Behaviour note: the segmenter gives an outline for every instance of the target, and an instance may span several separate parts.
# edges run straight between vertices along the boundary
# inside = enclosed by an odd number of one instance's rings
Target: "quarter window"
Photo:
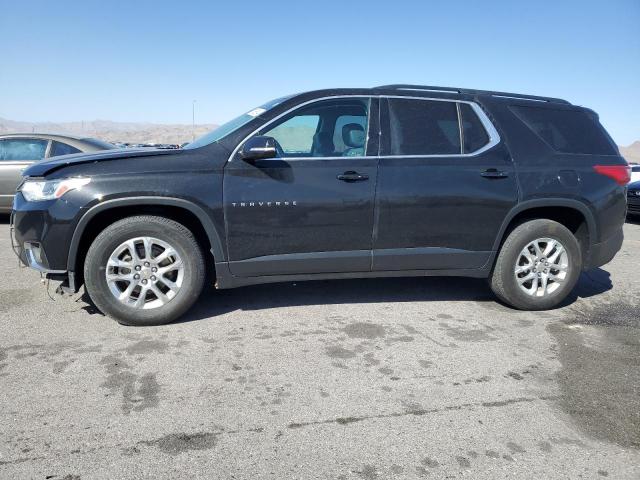
[[[48,140],[34,139],[24,139],[10,139],[0,140],[0,161],[32,161],[44,158],[48,142]]]
[[[584,110],[564,109],[516,106],[510,107],[526,125],[556,151],[564,153],[614,155],[618,154],[599,123],[596,116]]]
[[[434,101],[407,99],[388,99],[389,123],[389,155],[436,155],[461,154],[460,133],[456,103],[447,101]]]
[[[50,156],[55,156],[71,154],[76,153],[80,153],[80,150],[70,145],[61,142],[53,141],[52,143],[52,147]]]
[[[274,125],[270,125],[257,134],[275,138],[281,148],[285,158],[308,157],[364,156],[366,149],[369,109],[369,99],[363,98],[351,98],[319,101],[301,108],[285,116]]]
[[[489,137],[482,123],[470,105],[465,103],[459,103],[460,108],[461,120],[463,135],[463,153],[471,153],[477,151],[489,142]]]

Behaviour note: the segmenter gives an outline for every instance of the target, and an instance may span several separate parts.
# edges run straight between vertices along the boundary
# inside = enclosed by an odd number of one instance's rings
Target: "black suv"
[[[61,156],[29,167],[13,203],[14,245],[24,263],[62,282],[63,291],[76,292],[82,284],[97,307],[123,324],[142,325],[168,323],[186,312],[200,295],[209,270],[218,289],[261,283],[336,278],[448,275],[488,278],[494,292],[504,302],[519,309],[538,310],[556,307],[574,288],[581,271],[607,264],[622,246],[629,167],[593,112],[559,99],[487,91],[408,85],[391,85],[367,89],[330,89],[280,98],[244,114],[179,150],[131,150]]]

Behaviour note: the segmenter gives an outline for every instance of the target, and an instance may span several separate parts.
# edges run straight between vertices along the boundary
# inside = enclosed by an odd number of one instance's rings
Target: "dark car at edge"
[[[83,285],[98,309],[126,325],[165,324],[183,315],[199,297],[206,278],[213,278],[217,289],[262,283],[322,279],[441,275],[486,278],[499,299],[517,309],[542,310],[556,307],[572,292],[581,272],[607,264],[621,247],[630,169],[593,111],[556,98],[476,90],[409,85],[390,85],[375,88],[318,90],[277,99],[236,118],[180,150],[125,150],[64,156],[30,166],[16,196],[12,216],[14,246],[23,262],[62,284],[64,291],[75,292]]]
[[[628,211],[629,215],[640,216],[640,181],[629,183],[627,192],[628,198]]]

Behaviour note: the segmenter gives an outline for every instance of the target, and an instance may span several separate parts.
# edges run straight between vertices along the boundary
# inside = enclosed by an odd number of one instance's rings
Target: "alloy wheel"
[[[514,270],[514,274],[519,288],[528,295],[538,297],[544,297],[557,290],[567,278],[570,266],[568,253],[562,244],[557,240],[550,238],[539,238],[527,244],[522,250],[518,256]]]
[[[184,277],[184,264],[177,251],[167,242],[151,237],[136,237],[128,240],[119,245],[112,253],[107,261],[106,276],[107,283],[112,294],[121,303],[137,309],[151,309],[161,307],[173,299],[178,293],[182,285]]]

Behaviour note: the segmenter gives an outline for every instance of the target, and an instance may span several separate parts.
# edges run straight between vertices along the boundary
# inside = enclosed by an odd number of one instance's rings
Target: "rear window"
[[[617,154],[605,132],[595,117],[587,111],[518,106],[512,106],[511,108],[526,125],[556,151],[564,153],[610,155]]]
[[[99,149],[105,150],[114,149],[115,147],[114,145],[108,142],[94,138],[90,137],[88,138],[84,138],[83,140],[89,143],[90,143]]]

